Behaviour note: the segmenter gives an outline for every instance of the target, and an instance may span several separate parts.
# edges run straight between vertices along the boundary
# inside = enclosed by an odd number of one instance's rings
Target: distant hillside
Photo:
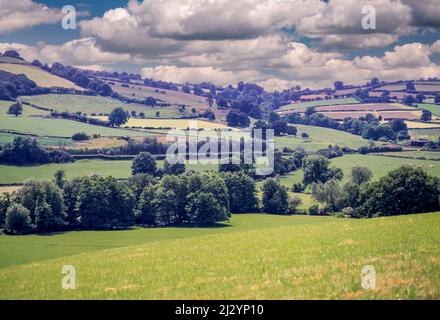
[[[0,69],[11,73],[18,74],[22,74],[26,75],[29,79],[33,80],[38,86],[43,87],[60,87],[64,88],[80,90],[85,90],[72,82],[63,78],[57,76],[47,72],[37,67],[30,65],[26,64],[8,63],[0,63]],[[4,59],[9,57],[0,57]]]

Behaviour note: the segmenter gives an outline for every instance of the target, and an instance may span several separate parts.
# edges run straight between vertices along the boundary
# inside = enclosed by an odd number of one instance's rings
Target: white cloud
[[[58,22],[62,20],[62,14],[60,9],[49,8],[45,5],[36,3],[29,0],[0,0],[0,34],[14,31],[42,24],[50,24]]]
[[[41,42],[37,43],[35,46],[13,43],[0,43],[0,52],[2,52],[10,49],[14,49],[18,51],[22,57],[29,61],[36,59],[38,59],[45,63],[51,64],[57,62],[70,65],[81,65],[83,66],[101,64],[109,64],[118,62],[131,61],[129,54],[119,54],[101,51],[96,45],[96,41],[92,38],[83,38],[75,40],[69,41],[61,45],[51,45]]]

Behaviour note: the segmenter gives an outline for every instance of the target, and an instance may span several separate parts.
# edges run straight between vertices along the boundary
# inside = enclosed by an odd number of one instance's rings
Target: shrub
[[[315,216],[320,214],[320,212],[319,205],[315,204],[311,206],[310,206],[308,210],[308,214],[312,216]]]
[[[21,205],[19,204],[12,204],[8,209],[6,213],[5,227],[7,231],[16,234],[24,233],[31,229],[32,225],[31,222],[30,211]]]
[[[291,214],[297,214],[298,212],[298,208],[302,203],[302,199],[297,196],[290,196],[288,199],[288,213]]]
[[[91,138],[84,132],[80,132],[73,134],[71,138],[74,141],[83,141],[88,140]]]

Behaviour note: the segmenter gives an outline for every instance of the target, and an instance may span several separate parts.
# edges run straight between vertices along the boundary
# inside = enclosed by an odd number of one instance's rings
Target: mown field
[[[78,160],[72,163],[36,165],[20,166],[0,165],[0,185],[15,184],[21,184],[27,179],[32,178],[51,179],[57,170],[64,170],[66,173],[66,178],[69,179],[76,177],[85,176],[92,174],[98,174],[104,176],[112,176],[119,179],[124,179],[131,176],[131,172],[132,160],[106,160],[88,159],[86,160]],[[187,164],[187,170],[199,171],[218,170],[218,165],[210,164]],[[158,168],[163,165],[163,161],[157,161]]]
[[[45,95],[27,96],[21,96],[19,100],[39,106],[55,110],[61,112],[67,111],[72,113],[81,112],[91,116],[91,113],[97,114],[108,114],[115,108],[120,107],[130,112],[134,111],[139,115],[142,111],[145,115],[145,117],[156,117],[156,112],[160,112],[159,117],[168,118],[177,118],[182,116],[176,107],[150,107],[139,104],[132,104],[124,103],[118,100],[110,98],[98,96],[91,96],[68,94],[43,94]]]
[[[308,107],[327,106],[333,105],[354,104],[359,103],[356,99],[352,98],[344,98],[342,99],[337,99],[321,100],[306,102],[300,102],[284,106],[279,109],[280,112],[289,111],[294,111],[298,112],[305,111]]]
[[[0,69],[11,73],[18,74],[24,74],[31,80],[37,83],[38,86],[43,87],[57,87],[70,88],[78,90],[85,90],[72,82],[66,79],[59,77],[37,67],[31,66],[33,65],[20,64],[0,63]]]
[[[318,298],[335,299],[438,299],[440,295],[440,213],[361,220],[299,216],[287,217],[260,215],[234,215],[232,221],[216,228],[166,228],[111,232],[75,232],[45,236],[1,236],[0,299],[314,299]],[[61,267],[72,264],[76,269],[77,290],[63,290],[61,286]],[[367,265],[374,266],[377,276],[376,289],[367,291],[361,288],[361,269]]]
[[[197,126],[197,128],[202,129],[216,129],[229,128],[225,124],[195,119],[148,119],[130,118],[127,123],[124,124],[123,127],[131,127],[154,128],[167,128],[186,129],[190,126],[190,122]],[[107,117],[103,116],[97,116],[96,118],[103,120],[107,120]]]

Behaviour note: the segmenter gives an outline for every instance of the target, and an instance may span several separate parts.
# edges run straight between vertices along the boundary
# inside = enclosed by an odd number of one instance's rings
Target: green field
[[[440,160],[440,152],[428,151],[404,151],[400,152],[389,152],[381,154],[377,154],[379,155],[393,157],[402,157],[415,158],[415,159],[424,157],[428,160],[434,159],[436,160]]]
[[[112,176],[119,179],[128,178],[131,174],[131,170],[132,160],[94,160],[78,160],[72,163],[36,165],[22,166],[0,165],[0,185],[13,184],[20,184],[27,179],[32,178],[51,179],[57,170],[64,170],[66,173],[66,178],[70,179],[75,177],[86,176],[90,174],[98,174],[104,176]],[[210,164],[189,164],[186,166],[187,170],[199,171],[218,170],[218,166]],[[157,166],[162,166],[164,161],[157,161]]]
[[[354,98],[345,98],[341,99],[337,99],[321,100],[306,102],[301,102],[288,105],[284,106],[277,110],[282,111],[305,111],[307,108],[312,107],[325,106],[334,105],[353,104],[357,104],[360,102]]]
[[[362,137],[341,131],[321,127],[309,126],[296,124],[294,125],[298,130],[297,137],[287,136],[289,137],[276,137],[275,139],[276,147],[281,150],[285,147],[292,149],[295,149],[301,147],[308,151],[315,151],[326,148],[330,145],[338,145],[341,147],[346,146],[355,149],[363,146],[368,145],[369,141],[362,138]],[[303,132],[309,133],[309,139],[304,139],[300,137]]]
[[[53,109],[60,112],[67,111],[73,113],[80,112],[89,115],[93,113],[97,115],[110,113],[115,107],[121,107],[129,112],[134,111],[138,114],[144,111],[145,117],[156,118],[156,112],[159,111],[162,118],[177,118],[182,116],[176,107],[150,107],[138,104],[127,104],[115,99],[98,96],[91,96],[67,94],[42,94],[44,95],[30,96],[24,96],[20,97],[20,100],[42,107]]]
[[[420,109],[422,109],[430,111],[433,115],[440,116],[440,105],[436,104],[422,103],[424,104],[417,104],[417,107]]]
[[[373,172],[373,180],[377,180],[381,177],[385,175],[390,171],[403,165],[407,165],[415,167],[419,167],[431,174],[440,177],[440,162],[438,161],[420,160],[388,157],[375,155],[364,155],[355,154],[351,155],[348,155],[330,160],[332,165],[342,169],[344,176],[343,181],[347,181],[350,177],[352,166],[357,165],[368,167]],[[290,189],[294,183],[298,183],[302,182],[303,177],[303,173],[302,169],[281,177],[280,178],[281,183]]]
[[[434,129],[417,129],[409,130],[410,135],[412,139],[426,139],[431,140],[435,142],[437,142],[440,137],[440,128],[436,128]]]
[[[56,147],[61,146],[69,146],[73,143],[71,139],[65,138],[58,138],[42,137],[38,137],[38,141],[41,145],[46,146]],[[23,137],[23,135],[12,134],[6,133],[1,133],[0,131],[0,145],[3,144],[12,142],[16,137]]]
[[[259,215],[235,215],[231,222],[215,228],[164,228],[109,232],[75,232],[45,236],[1,236],[0,299],[317,299],[375,299],[379,298],[420,299],[438,299],[440,295],[440,213],[360,220],[299,216],[288,217]],[[76,269],[77,290],[63,290],[61,286],[61,267],[72,264]],[[361,288],[361,269],[367,265],[373,265],[377,275],[376,289],[367,291]]]

